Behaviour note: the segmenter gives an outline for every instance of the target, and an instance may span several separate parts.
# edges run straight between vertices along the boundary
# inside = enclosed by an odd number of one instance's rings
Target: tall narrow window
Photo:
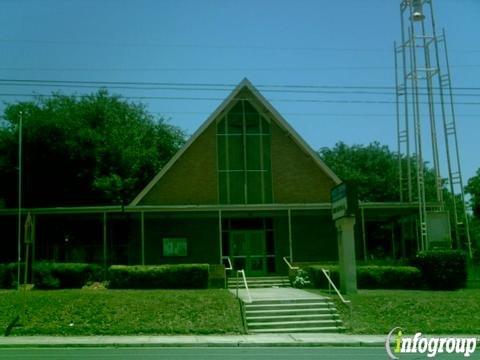
[[[218,121],[217,126],[218,176],[220,203],[225,204],[247,204],[272,203],[272,189],[270,147],[270,123],[247,100],[238,100],[231,110]]]

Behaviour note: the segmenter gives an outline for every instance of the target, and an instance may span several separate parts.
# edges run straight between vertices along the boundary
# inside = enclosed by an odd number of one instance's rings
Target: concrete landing
[[[269,300],[287,300],[310,299],[320,299],[324,300],[325,297],[315,294],[309,292],[304,290],[292,288],[255,288],[250,290],[249,288],[252,301]],[[245,289],[238,289],[239,298],[246,302],[248,301],[247,293]],[[235,295],[237,290],[231,289],[229,290]]]

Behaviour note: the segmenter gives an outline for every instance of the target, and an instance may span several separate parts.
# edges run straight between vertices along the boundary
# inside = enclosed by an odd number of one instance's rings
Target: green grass
[[[410,334],[418,332],[429,334],[479,334],[480,328],[480,289],[468,289],[455,291],[420,291],[398,290],[361,290],[355,295],[347,297],[352,301],[353,311],[351,318],[345,305],[340,302],[337,297],[332,296],[350,333],[359,334],[386,334],[396,326],[402,327],[405,332]]]
[[[243,328],[239,303],[227,290],[211,290],[66,290],[44,291],[0,291],[0,324],[2,333],[17,314],[21,316],[21,326],[13,329],[11,335],[100,335],[155,334],[216,334],[243,333]]]

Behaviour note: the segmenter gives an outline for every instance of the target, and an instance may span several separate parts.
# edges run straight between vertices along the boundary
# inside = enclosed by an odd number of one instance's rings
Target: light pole
[[[18,135],[18,226],[17,251],[18,258],[17,269],[17,289],[21,288],[20,287],[21,271],[21,255],[22,217],[22,138],[23,116],[22,111],[19,112]]]

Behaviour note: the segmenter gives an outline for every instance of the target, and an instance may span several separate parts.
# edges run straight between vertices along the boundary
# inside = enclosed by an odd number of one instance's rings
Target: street
[[[0,359],[88,359],[169,359],[173,360],[206,359],[214,360],[219,359],[240,359],[244,360],[253,359],[269,360],[292,359],[298,360],[305,359],[331,359],[340,360],[361,359],[384,360],[388,358],[384,348],[362,347],[247,347],[198,347],[194,348],[188,347],[171,348],[167,347],[140,347],[136,348],[130,347],[115,348],[109,347],[83,348],[0,348]],[[399,359],[427,359],[426,354],[407,355],[401,354]],[[444,355],[435,357],[437,359],[461,359],[464,355]],[[474,354],[471,359],[479,359],[478,354]]]

